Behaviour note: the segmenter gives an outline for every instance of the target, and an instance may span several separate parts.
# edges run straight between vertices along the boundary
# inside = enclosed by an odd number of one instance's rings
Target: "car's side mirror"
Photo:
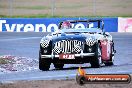
[[[105,32],[103,32],[103,35],[105,35]]]
[[[103,32],[104,37],[110,36],[105,32]]]
[[[58,27],[59,30],[61,28],[61,24],[59,22]]]

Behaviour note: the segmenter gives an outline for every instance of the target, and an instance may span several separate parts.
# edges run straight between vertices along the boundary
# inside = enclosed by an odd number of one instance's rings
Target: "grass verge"
[[[0,15],[0,18],[57,18],[70,17],[85,17],[92,18],[99,17],[97,18],[106,17],[132,17],[131,15],[126,15],[122,16],[118,15],[120,16],[89,16],[91,15],[87,16],[65,16],[57,15],[53,16],[49,14],[36,14],[32,15],[20,15],[12,16],[4,15]]]
[[[4,58],[0,58],[0,64],[4,64],[13,63],[15,61],[12,59]]]

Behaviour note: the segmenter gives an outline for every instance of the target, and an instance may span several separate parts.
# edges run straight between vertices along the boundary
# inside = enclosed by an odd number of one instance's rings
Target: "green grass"
[[[6,59],[2,58],[0,58],[0,64],[7,64],[8,62]]]
[[[55,1],[54,8],[55,6],[54,12],[55,16],[52,16],[51,13],[51,8],[52,4],[50,0],[17,0],[13,1],[12,5],[12,15],[14,16],[10,16],[10,6],[9,2],[6,2],[9,0],[2,0],[2,2],[0,4],[0,19],[1,17],[4,18],[43,18],[60,17],[132,17],[132,13],[131,9],[132,5],[132,0],[96,0],[96,3],[93,2],[93,0],[59,0],[55,0]],[[92,16],[94,13],[94,4],[95,6],[95,12],[96,16]],[[35,15],[36,14],[38,15]]]
[[[16,62],[14,60],[6,58],[0,58],[0,64],[6,64]]]
[[[58,17],[62,17],[60,16],[52,16],[48,14],[38,14],[36,15],[22,15],[12,16],[0,15],[0,18],[45,18]]]
[[[84,5],[79,4],[77,5],[70,4],[68,5],[61,5],[56,7],[56,8],[67,9],[76,9],[84,7],[87,7]]]
[[[12,16],[0,15],[0,18],[56,18],[69,17],[92,17],[90,18],[96,17],[100,17],[98,18],[103,17],[132,17],[132,15],[126,15],[112,16],[89,16],[91,15],[87,16],[65,16],[57,15],[53,16],[49,14],[39,14],[35,15],[22,15]]]
[[[26,9],[37,10],[41,10],[48,9],[52,9],[50,7],[42,6],[29,6],[31,7],[27,6],[28,7],[25,6],[21,7],[23,6],[20,7],[19,5],[18,7],[14,7],[14,8],[19,9]]]

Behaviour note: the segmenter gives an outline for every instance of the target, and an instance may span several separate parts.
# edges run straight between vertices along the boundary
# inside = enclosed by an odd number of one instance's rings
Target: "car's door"
[[[111,48],[111,41],[106,37],[108,36],[104,36],[103,40],[100,41],[101,45],[100,43],[102,54],[102,59],[105,60],[110,60]]]

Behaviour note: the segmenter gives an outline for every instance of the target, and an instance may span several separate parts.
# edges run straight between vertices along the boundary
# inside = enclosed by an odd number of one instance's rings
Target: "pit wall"
[[[58,25],[60,21],[71,20],[82,20],[91,19],[89,18],[0,18],[0,32],[53,32],[58,30]],[[104,28],[106,32],[132,32],[132,18],[124,18],[118,17],[120,18],[102,18],[104,22]],[[72,25],[73,28],[85,28],[87,24],[79,23],[77,24]],[[90,27],[95,27],[98,25],[95,23],[90,23]]]

